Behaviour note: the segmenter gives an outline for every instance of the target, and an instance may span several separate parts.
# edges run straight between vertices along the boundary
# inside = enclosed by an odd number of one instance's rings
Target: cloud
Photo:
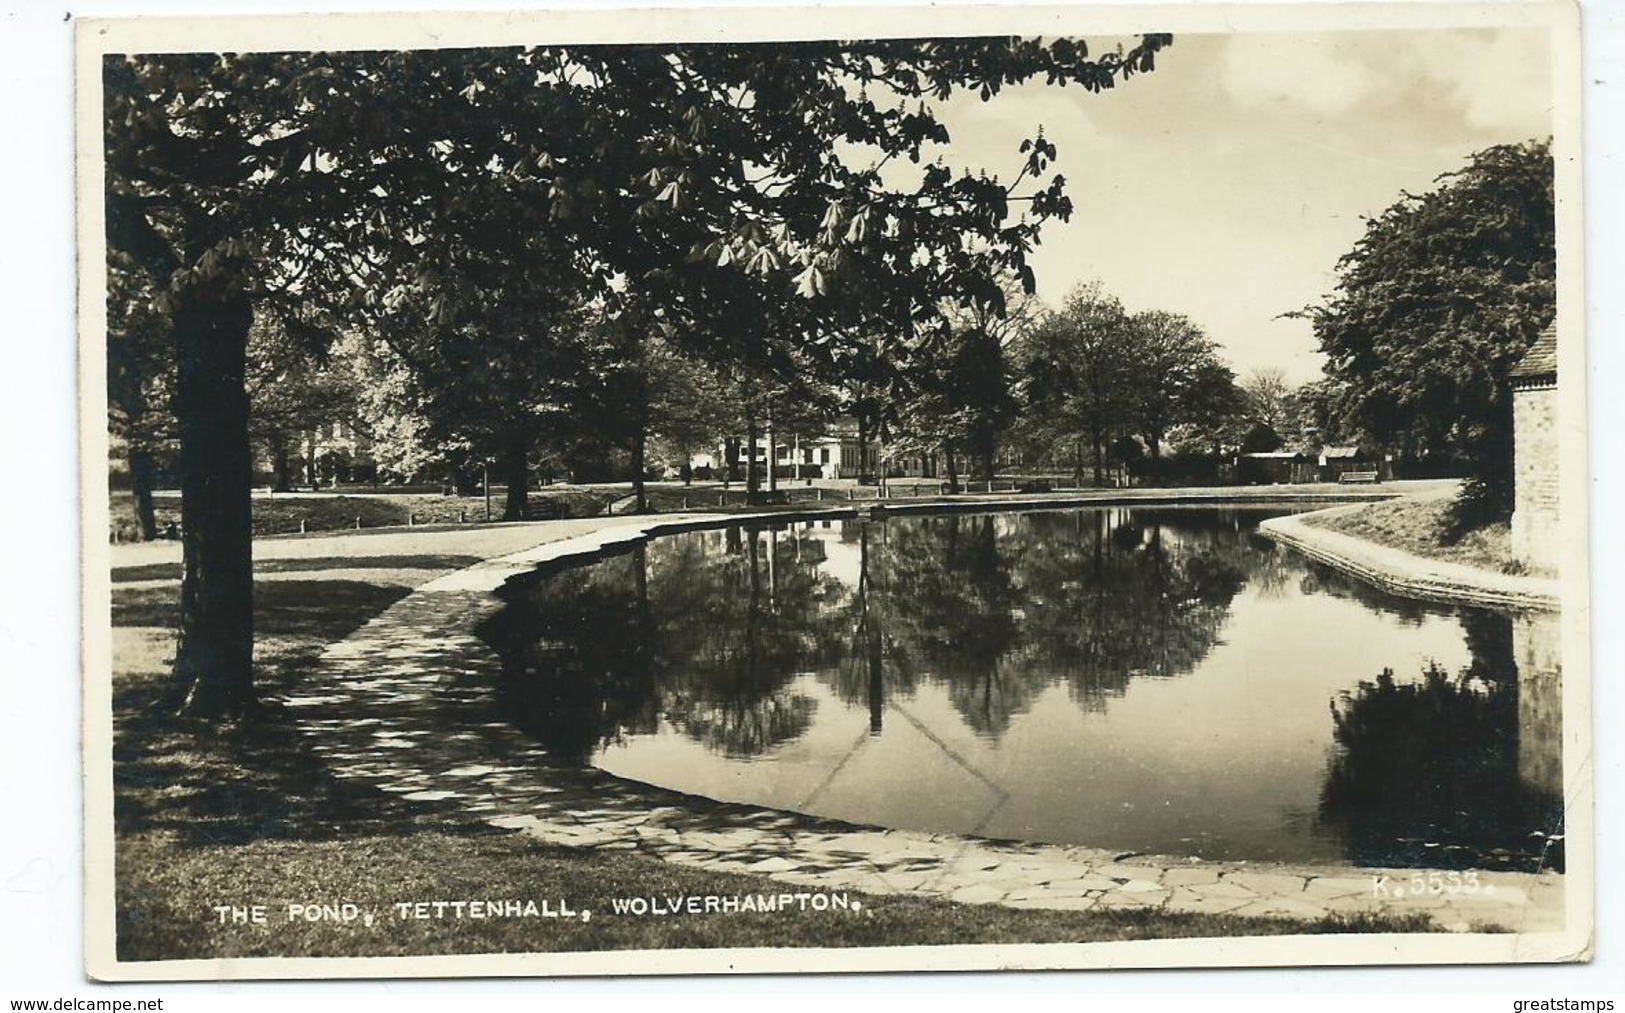
[[[1481,135],[1522,138],[1550,132],[1551,83],[1550,40],[1538,30],[1463,30],[1459,31],[1341,33],[1310,36],[1235,35],[1226,39],[1220,62],[1220,78],[1227,95],[1240,106],[1303,110],[1322,119],[1349,115],[1419,117],[1438,127],[1456,126]]]
[[[1373,94],[1382,83],[1366,62],[1350,52],[1347,42],[1338,43],[1330,37],[1294,37],[1289,39],[1265,34],[1239,34],[1228,38],[1221,61],[1221,81],[1232,98],[1244,107],[1281,103],[1301,106],[1321,115],[1334,115],[1348,111]]]
[[[1443,81],[1471,126],[1486,131],[1534,135],[1549,132],[1552,105],[1550,47],[1543,39],[1530,33],[1496,32],[1460,32],[1444,36],[1425,52],[1413,55],[1437,81]]]

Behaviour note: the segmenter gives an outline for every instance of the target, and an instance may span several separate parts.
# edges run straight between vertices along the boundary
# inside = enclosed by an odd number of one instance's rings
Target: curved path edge
[[[489,692],[501,676],[501,662],[473,631],[501,604],[495,593],[507,580],[544,562],[589,559],[608,548],[674,531],[764,519],[785,520],[786,515],[685,515],[608,518],[595,530],[487,560],[426,583],[323,653],[311,674],[287,700],[304,735],[333,772],[415,800],[455,807],[463,813],[555,845],[632,851],[710,871],[757,874],[805,889],[938,897],[963,902],[1065,910],[1156,909],[1163,911],[1315,919],[1338,914],[1426,912],[1447,930],[1466,931],[1495,927],[1521,933],[1562,931],[1565,877],[1554,873],[1478,872],[1470,887],[1441,873],[1420,872],[1421,891],[1411,890],[1419,870],[1204,861],[1178,857],[1127,855],[1093,848],[1003,841],[867,827],[812,816],[706,799],[553,762],[543,748],[499,718]]]
[[[1503,574],[1455,563],[1429,559],[1313,524],[1312,518],[1332,516],[1362,507],[1356,505],[1267,519],[1259,524],[1260,533],[1306,556],[1353,575],[1384,590],[1403,596],[1452,603],[1537,611],[1557,611],[1560,606],[1560,580]]]

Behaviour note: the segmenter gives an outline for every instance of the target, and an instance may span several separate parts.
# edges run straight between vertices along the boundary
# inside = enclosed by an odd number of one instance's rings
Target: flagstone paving
[[[1426,912],[1448,930],[1556,931],[1562,928],[1564,877],[1554,873],[1478,872],[1470,884],[1405,870],[1289,866],[1121,854],[1083,847],[999,841],[856,826],[817,817],[695,797],[556,762],[539,745],[500,719],[493,696],[501,674],[498,658],[474,633],[475,625],[501,605],[492,593],[504,582],[541,562],[582,554],[658,530],[715,522],[702,514],[647,519],[621,518],[578,535],[477,564],[427,583],[325,652],[303,689],[287,699],[314,748],[336,772],[411,798],[446,804],[547,842],[581,848],[632,850],[676,863],[720,871],[747,872],[803,887],[942,897],[966,903],[1072,910],[1141,909],[1316,919],[1335,914]]]

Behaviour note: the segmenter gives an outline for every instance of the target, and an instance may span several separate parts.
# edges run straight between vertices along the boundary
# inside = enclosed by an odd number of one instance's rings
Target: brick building
[[[1515,502],[1511,526],[1511,546],[1514,556],[1535,568],[1556,571],[1559,554],[1559,436],[1557,428],[1557,341],[1555,324],[1544,329],[1529,350],[1511,372],[1514,430]]]

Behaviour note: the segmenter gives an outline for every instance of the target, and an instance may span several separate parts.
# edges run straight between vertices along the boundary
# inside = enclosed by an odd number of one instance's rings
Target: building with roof
[[[1511,524],[1511,548],[1514,556],[1532,567],[1555,571],[1558,565],[1560,520],[1559,449],[1557,390],[1557,333],[1555,323],[1547,326],[1511,372],[1514,432],[1514,511]]]
[[[1353,477],[1376,481],[1392,480],[1391,462],[1386,454],[1373,447],[1356,445],[1324,445],[1320,450],[1317,459],[1319,478],[1323,481],[1346,481]]]

